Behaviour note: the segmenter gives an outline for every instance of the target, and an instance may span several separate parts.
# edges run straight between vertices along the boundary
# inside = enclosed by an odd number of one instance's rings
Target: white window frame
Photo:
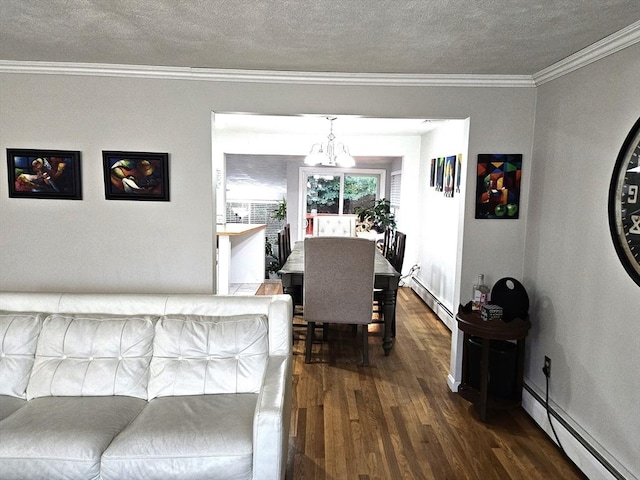
[[[298,210],[299,227],[298,238],[304,238],[304,232],[306,221],[306,198],[307,192],[306,181],[308,174],[331,175],[340,175],[340,187],[339,212],[342,213],[343,207],[344,176],[349,174],[356,175],[379,175],[378,190],[376,193],[376,199],[382,198],[386,189],[386,181],[387,169],[368,169],[313,166],[305,166],[299,168],[299,176],[298,189],[299,193]]]

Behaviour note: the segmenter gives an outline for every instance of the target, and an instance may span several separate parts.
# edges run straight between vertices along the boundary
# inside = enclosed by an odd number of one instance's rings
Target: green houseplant
[[[284,198],[278,203],[278,207],[274,210],[272,212],[271,218],[278,220],[283,221],[287,220],[286,219],[287,213],[287,203],[285,198]]]
[[[274,254],[272,245],[268,238],[265,237],[265,279],[273,278],[277,278],[276,272],[280,269],[281,265],[279,264],[278,260]]]
[[[376,200],[369,206],[355,208],[355,212],[358,216],[359,221],[370,225],[370,228],[382,234],[387,228],[395,229],[396,227],[395,215],[391,211],[390,201],[384,198],[382,199]]]

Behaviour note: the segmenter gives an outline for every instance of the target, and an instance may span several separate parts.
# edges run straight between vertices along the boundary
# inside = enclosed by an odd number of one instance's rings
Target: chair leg
[[[368,325],[363,323],[362,327],[362,331],[363,345],[362,344],[363,352],[363,366],[369,366],[369,362],[368,341]]]
[[[315,322],[308,322],[307,327],[307,332],[305,344],[305,363],[310,363],[311,357],[311,353],[313,338],[315,327]]]

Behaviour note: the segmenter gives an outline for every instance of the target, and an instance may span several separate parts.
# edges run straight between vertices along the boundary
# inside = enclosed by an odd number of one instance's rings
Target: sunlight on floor
[[[229,295],[255,295],[259,288],[260,288],[261,284],[257,283],[256,284],[250,283],[245,283],[241,284],[229,284]]]

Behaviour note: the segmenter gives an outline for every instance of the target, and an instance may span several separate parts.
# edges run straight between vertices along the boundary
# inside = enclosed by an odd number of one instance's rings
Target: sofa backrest
[[[27,389],[27,397],[77,395],[125,395],[146,398],[169,395],[193,395],[211,393],[253,393],[258,391],[269,355],[291,355],[291,330],[292,304],[289,295],[242,297],[199,295],[40,294],[0,292],[0,310],[19,312],[42,311],[38,320],[42,326],[35,355],[35,361]],[[25,397],[19,386],[7,394]]]
[[[76,294],[60,293],[0,292],[0,310],[26,312],[105,314],[128,315],[154,315],[159,316],[171,314],[222,316],[250,314],[265,314],[269,320],[268,338],[269,338],[269,355],[291,355],[292,303],[289,295],[255,296],[221,296],[205,294],[104,294],[82,293]]]

